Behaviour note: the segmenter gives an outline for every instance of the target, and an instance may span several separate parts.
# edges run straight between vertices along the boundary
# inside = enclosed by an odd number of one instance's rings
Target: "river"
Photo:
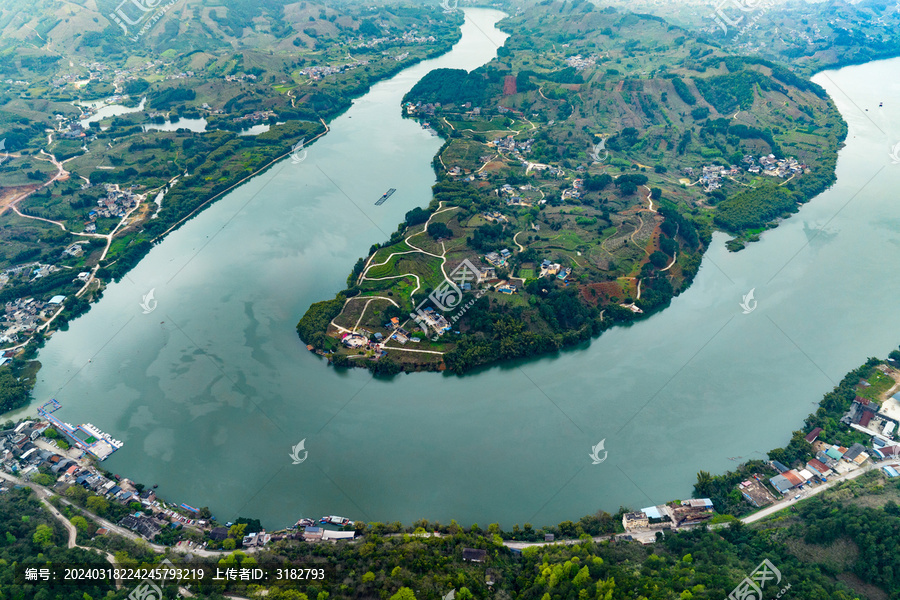
[[[374,380],[363,370],[337,372],[303,347],[293,327],[309,305],[342,289],[353,262],[394,230],[408,209],[428,204],[434,176],[429,163],[442,142],[400,115],[400,98],[433,67],[475,68],[491,59],[504,36],[493,27],[501,13],[468,8],[462,39],[450,53],[405,70],[356,101],[299,163],[288,159],[223,198],[157,246],[122,282],[110,285],[100,303],[45,345],[35,398],[61,400],[60,418],[73,423],[89,421],[126,443],[104,466],[112,471],[159,488],[161,497],[195,506],[208,505],[221,520],[254,515],[271,528],[326,514],[381,521],[427,519],[465,523],[550,524],[622,505],[637,507],[689,496],[697,470],[719,472],[785,443],[825,392],[869,355],[883,356],[900,342],[900,329],[891,319],[900,287],[891,267],[900,243],[900,206],[893,191],[900,187],[900,165],[891,163],[890,148],[899,141],[900,60],[883,61],[818,75],[851,126],[847,146],[839,155],[837,184],[741,253],[728,253],[718,233],[691,288],[665,310],[631,327],[614,329],[588,344],[553,356],[494,367],[462,378],[433,373]],[[756,309],[744,315],[738,303],[755,288]],[[146,315],[139,302],[152,289],[158,304]],[[598,465],[588,455],[602,439],[606,445]],[[391,186],[398,190],[381,208],[373,204]],[[291,449],[303,440],[300,464],[292,464]]]

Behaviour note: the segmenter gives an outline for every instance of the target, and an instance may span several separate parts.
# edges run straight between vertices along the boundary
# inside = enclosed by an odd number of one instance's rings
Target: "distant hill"
[[[329,40],[345,39],[360,34],[372,35],[383,31],[400,30],[435,12],[435,6],[398,6],[396,2],[381,2],[378,7],[364,7],[357,3],[283,0],[158,0],[154,9],[143,12],[130,3],[121,3],[111,0],[77,0],[62,3],[57,0],[5,0],[0,6],[0,52],[8,53],[16,47],[58,55],[102,58],[107,61],[115,61],[133,54],[138,56],[167,52],[185,53],[200,48],[207,52],[219,49],[263,49],[267,51],[289,50],[297,48],[327,50]],[[18,67],[16,61],[4,60],[0,71],[11,75]]]

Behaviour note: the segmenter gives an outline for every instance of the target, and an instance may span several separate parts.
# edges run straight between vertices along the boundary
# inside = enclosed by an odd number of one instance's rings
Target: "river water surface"
[[[697,470],[719,472],[785,443],[827,389],[869,356],[884,355],[900,342],[896,313],[900,282],[892,269],[900,249],[900,164],[891,164],[890,148],[900,140],[900,59],[818,74],[851,126],[847,146],[840,154],[837,184],[743,252],[729,254],[717,234],[692,287],[665,310],[634,326],[611,330],[589,344],[554,356],[491,368],[463,378],[438,374],[401,375],[389,381],[373,380],[366,371],[337,372],[303,347],[293,327],[309,305],[342,290],[351,265],[374,243],[384,241],[411,207],[428,205],[434,176],[429,163],[442,142],[400,115],[400,98],[433,67],[476,68],[492,59],[505,36],[493,27],[501,13],[471,8],[459,44],[449,54],[411,68],[376,86],[331,124],[332,132],[310,147],[303,162],[287,160],[228,195],[168,237],[121,282],[110,286],[100,303],[45,345],[35,398],[61,400],[60,418],[72,423],[91,422],[126,443],[104,466],[122,475],[158,487],[162,498],[208,507],[222,520],[256,515],[269,527],[291,524],[301,516],[342,515],[355,519],[410,522],[421,517],[442,521],[550,524],[622,505],[637,507],[689,496]],[[753,288],[758,306],[745,315],[738,302]],[[147,315],[139,303],[151,289],[158,304]],[[372,204],[391,186],[398,190],[381,208]],[[303,440],[300,464],[292,464],[291,448]],[[592,464],[591,449],[603,439],[600,464]]]

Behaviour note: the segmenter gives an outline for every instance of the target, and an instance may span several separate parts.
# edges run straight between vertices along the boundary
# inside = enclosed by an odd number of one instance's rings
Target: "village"
[[[0,347],[21,346],[43,326],[64,308],[65,295],[57,294],[45,301],[35,297],[25,296],[6,301],[0,314]],[[20,285],[26,282],[33,284],[43,278],[66,269],[73,269],[72,263],[83,266],[83,258],[90,250],[91,239],[83,237],[64,248],[59,257],[60,264],[49,264],[38,262],[31,262],[7,268],[0,272],[0,290],[9,285]],[[83,233],[96,236],[98,219],[118,219],[123,220],[146,200],[146,195],[134,192],[133,188],[122,189],[116,184],[104,184],[106,196],[97,201],[97,206],[87,213]],[[71,281],[86,284],[91,278],[90,271],[73,270]],[[0,367],[10,361],[12,354],[0,357]]]
[[[698,180],[691,185],[700,184],[708,194],[722,187],[724,178],[734,178],[745,172],[756,175],[763,175],[781,178],[789,178],[809,171],[809,166],[800,163],[793,157],[778,160],[773,153],[768,155],[757,158],[747,154],[742,160],[743,171],[737,166],[724,167],[719,165],[707,165],[702,167]],[[684,169],[684,174],[692,178],[697,176],[695,169],[689,167]]]
[[[39,409],[40,419],[22,421],[10,429],[0,430],[0,467],[8,476],[0,480],[0,494],[9,490],[9,483],[17,480],[45,486],[65,498],[102,498],[104,502],[127,507],[128,511],[115,520],[115,526],[127,530],[150,542],[167,529],[177,530],[189,538],[177,542],[176,547],[185,550],[223,547],[221,542],[234,537],[233,522],[219,525],[212,516],[186,504],[169,503],[159,498],[154,490],[104,471],[96,466],[116,450],[122,447],[122,443],[90,424],[72,426],[55,418],[52,413],[61,405],[52,399]],[[250,531],[224,546],[225,550],[239,546],[246,550],[260,548],[283,539],[314,542],[354,539],[356,532],[328,529],[325,525],[342,527],[352,522],[344,517],[324,517],[317,522],[307,518],[300,519],[292,528],[270,534],[264,530]],[[96,536],[116,533],[112,527],[98,527]],[[96,502],[87,504],[89,509],[104,505]],[[71,488],[85,490],[79,493],[67,492]],[[122,509],[104,514],[122,513]]]
[[[34,334],[41,325],[62,309],[65,296],[58,295],[45,302],[40,301],[33,298],[21,298],[5,303],[4,311],[0,316],[0,345],[13,345]],[[12,359],[4,354],[0,359],[0,367]]]

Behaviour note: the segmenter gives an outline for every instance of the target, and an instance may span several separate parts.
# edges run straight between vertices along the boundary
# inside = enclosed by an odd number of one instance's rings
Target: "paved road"
[[[228,555],[230,551],[216,551],[199,548],[179,548],[163,546],[149,542],[135,532],[119,526],[85,509],[74,504],[60,496],[61,502],[78,509],[101,526],[118,535],[147,546],[155,552],[164,553],[171,551],[186,553],[207,557]],[[34,490],[40,500],[50,508],[55,517],[63,519],[68,531],[71,523],[46,500],[55,495],[51,490],[34,482],[26,481],[0,470],[0,477],[16,484],[27,486]],[[258,551],[256,547],[241,550],[246,553],[252,553]],[[95,549],[85,548],[91,550]]]
[[[888,465],[898,463],[897,459],[891,458],[859,468],[842,475],[828,478],[828,482],[799,492],[801,497],[799,500],[794,500],[795,493],[788,498],[765,508],[754,514],[740,520],[745,523],[751,523],[762,519],[782,510],[792,504],[815,495],[841,482],[853,479],[865,473]]]
[[[843,475],[830,478],[827,483],[801,491],[799,500],[795,500],[796,493],[781,501],[740,520],[748,524],[761,520],[778,512],[801,500],[811,497],[842,482],[856,478],[863,474],[888,465],[897,463],[899,459],[891,458],[849,472]],[[573,545],[581,543],[581,539],[567,539],[549,542],[530,542],[504,541],[504,545],[509,548],[521,550],[529,547],[555,545]],[[635,541],[650,542],[655,541],[656,530],[592,537],[593,542],[607,541],[614,538],[620,539],[627,535],[632,537]],[[728,522],[708,526],[712,529],[730,526]]]

